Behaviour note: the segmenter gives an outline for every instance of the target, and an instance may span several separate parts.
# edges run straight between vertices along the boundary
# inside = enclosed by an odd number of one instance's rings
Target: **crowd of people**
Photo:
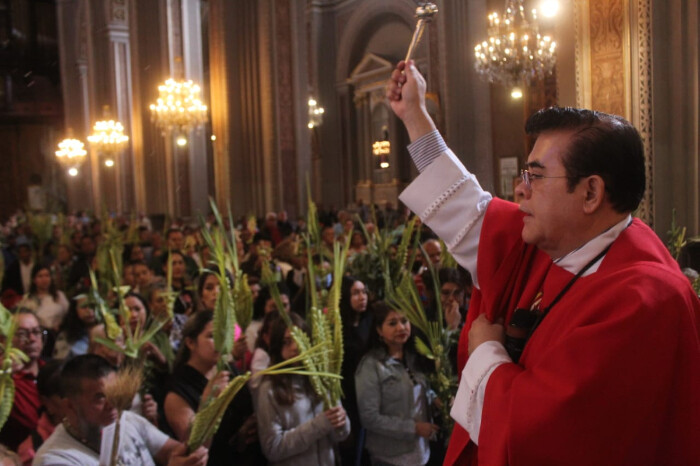
[[[362,226],[350,212],[319,212],[320,249],[310,257],[297,252],[295,237],[304,231],[304,222],[290,223],[284,213],[268,213],[259,227],[244,219],[228,236],[236,241],[240,266],[253,296],[253,321],[244,329],[237,327],[229,365],[223,368],[214,340],[214,315],[222,274],[210,261],[212,253],[198,238],[203,230],[173,223],[163,238],[144,220],[137,230],[124,225],[123,284],[130,288],[124,299],[130,317],[118,323],[127,335],[168,314],[174,292],[174,317],[142,346],[137,357],[147,369],[142,387],[122,414],[106,396],[125,360],[114,322],[101,323],[91,291],[91,271],[106,272],[94,252],[104,237],[100,222],[76,216],[40,247],[26,222],[7,227],[1,301],[12,313],[16,327],[12,344],[27,356],[12,368],[15,391],[13,408],[0,434],[0,455],[14,457],[16,464],[153,464],[331,465],[520,464],[696,464],[699,457],[700,405],[697,394],[700,389],[700,299],[656,234],[632,214],[642,199],[646,183],[642,140],[632,125],[620,117],[584,109],[554,108],[541,110],[528,119],[525,130],[536,139],[515,193],[517,204],[492,197],[449,149],[428,113],[425,101],[426,83],[413,62],[399,62],[387,86],[387,99],[412,140],[409,150],[420,176],[401,194],[401,200],[420,216],[421,253],[412,276],[424,314],[446,329],[446,341],[459,334],[459,345],[444,353],[460,379],[454,397],[436,396],[437,363],[418,354],[424,338],[407,318],[408,312],[382,300],[381,275],[360,230],[375,232],[366,205],[355,206]],[[334,244],[349,237],[348,266],[342,280],[340,311],[343,331],[342,399],[335,405],[322,398],[306,375],[283,373],[253,377],[228,407],[214,437],[199,448],[187,448],[196,412],[241,372],[257,373],[301,354],[287,321],[307,332],[309,258],[315,264],[314,284],[320,288],[331,286],[326,258],[333,256]],[[407,214],[388,207],[377,218],[398,242],[407,223]],[[461,267],[451,267],[443,245]],[[279,281],[262,280],[268,269]]]
[[[146,361],[145,377],[129,411],[122,416],[120,464],[320,464],[441,464],[445,441],[434,406],[435,396],[427,381],[429,362],[416,353],[412,340],[415,333],[400,309],[393,309],[380,299],[382,290],[370,289],[369,280],[348,274],[340,277],[344,354],[341,404],[327,410],[306,376],[280,375],[252,378],[227,409],[216,435],[205,447],[190,453],[185,447],[199,405],[219,393],[234,376],[247,372],[255,373],[299,354],[280,311],[288,314],[297,327],[307,329],[305,318],[308,306],[306,253],[295,248],[305,223],[289,222],[284,213],[269,213],[256,224],[241,219],[231,237],[237,241],[240,270],[246,274],[253,297],[253,320],[244,330],[237,327],[230,365],[223,371],[216,368],[220,357],[214,345],[213,315],[220,284],[208,247],[202,240],[202,227],[175,221],[162,237],[145,217],[136,226],[123,219],[109,220],[122,233],[123,247],[121,284],[130,288],[123,298],[130,319],[119,323],[124,332],[114,337],[99,314],[91,289],[90,271],[103,274],[96,252],[107,235],[100,221],[79,214],[53,227],[54,236],[39,249],[29,222],[15,219],[13,225],[5,226],[3,256],[6,264],[0,300],[18,322],[12,345],[25,353],[29,359],[14,369],[15,401],[6,424],[0,432],[0,443],[18,455],[18,464],[107,464],[117,412],[105,396],[105,389],[120,368],[130,363],[123,353],[104,343],[109,339],[122,346],[127,332],[134,334],[168,313],[167,300],[170,289],[176,293],[172,319],[140,349],[139,359]],[[470,293],[468,273],[463,269],[441,267],[441,244],[427,228],[422,230],[424,256],[419,253],[413,274],[429,316],[436,319],[436,299],[441,301],[446,325],[456,334],[463,324]],[[332,256],[333,246],[350,235],[349,262],[367,252],[366,238],[359,223],[371,232],[375,227],[365,206],[349,210],[320,212],[321,262]],[[377,210],[372,218],[398,242],[406,219],[392,208]],[[275,268],[283,309],[278,309],[271,289],[261,281],[263,267]],[[438,271],[440,296],[434,294],[428,262]],[[171,265],[171,284],[165,279]],[[320,286],[331,286],[330,276]]]

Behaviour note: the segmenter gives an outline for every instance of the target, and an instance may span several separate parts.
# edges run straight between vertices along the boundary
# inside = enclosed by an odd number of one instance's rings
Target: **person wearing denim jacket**
[[[426,378],[417,367],[416,354],[412,352],[412,343],[406,343],[410,335],[410,323],[402,316],[382,303],[375,303],[374,308],[375,320],[372,338],[376,333],[380,335],[375,344],[362,359],[356,372],[355,381],[360,420],[363,427],[367,430],[366,445],[374,465],[425,464],[430,456],[428,440],[437,430],[437,426],[431,423],[430,406],[435,397],[429,386]],[[382,337],[381,330],[392,324],[399,328],[398,342],[390,337]],[[399,347],[402,353],[396,353]]]

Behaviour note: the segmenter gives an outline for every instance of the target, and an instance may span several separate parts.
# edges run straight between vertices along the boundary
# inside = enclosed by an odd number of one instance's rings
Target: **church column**
[[[229,47],[226,32],[228,28],[226,18],[227,0],[209,0],[209,53],[210,61],[209,65],[210,75],[210,112],[212,120],[212,131],[217,140],[213,141],[215,194],[218,205],[224,207],[231,197],[231,187],[229,147],[230,142],[228,125],[229,121],[229,100],[227,83],[229,78],[229,62],[227,58],[227,51]]]
[[[189,79],[199,84],[201,88],[204,84],[204,73],[202,56],[201,0],[182,0],[182,31],[184,67],[185,79]],[[207,173],[206,132],[204,127],[199,129],[191,131],[188,137],[189,185],[189,205],[191,214],[205,214],[208,210],[208,184]]]
[[[177,216],[189,214],[189,195],[188,162],[186,148],[179,149],[174,142],[178,135],[171,132],[165,135],[166,172],[168,193],[168,213]],[[177,80],[184,78],[184,72],[182,60],[183,55],[182,40],[181,5],[180,0],[166,0],[166,13],[167,23],[166,28],[169,76]]]
[[[85,172],[84,176],[89,177],[92,188],[92,209],[97,212],[100,209],[102,192],[101,191],[99,158],[96,150],[90,148],[86,138],[84,141],[87,145],[88,157],[84,167]],[[90,121],[88,68],[86,60],[82,60],[78,62],[78,67],[80,82],[81,100],[84,125],[84,134],[89,135],[91,130]]]
[[[131,97],[132,93],[128,17],[128,12],[125,0],[112,0],[108,12],[107,36],[109,49],[109,67],[112,80],[111,101],[115,103],[116,113],[115,118],[120,121],[130,135],[133,127],[131,119]],[[130,145],[129,147],[117,155],[114,167],[112,167],[116,192],[116,210],[123,213],[133,208],[132,197],[132,149]],[[94,120],[89,123],[94,124]]]
[[[369,101],[369,96],[365,93],[355,93],[353,100],[355,105],[356,113],[357,141],[356,156],[360,161],[361,170],[355,195],[357,199],[363,199],[364,202],[370,204],[374,201],[373,188],[373,169],[371,149],[371,113]]]

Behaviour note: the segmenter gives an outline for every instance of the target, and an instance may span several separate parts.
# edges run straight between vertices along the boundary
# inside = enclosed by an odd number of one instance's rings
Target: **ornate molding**
[[[636,0],[631,16],[633,35],[636,40],[633,44],[632,56],[636,65],[632,86],[633,90],[633,100],[631,121],[639,131],[644,144],[645,154],[646,190],[642,201],[636,213],[638,217],[653,227],[654,210],[653,197],[653,127],[652,106],[653,102],[652,83],[652,21],[651,0]]]
[[[126,25],[128,21],[128,12],[126,2],[126,0],[111,0],[109,7],[109,16],[108,20],[109,24],[113,24]]]
[[[625,27],[624,0],[590,0],[590,21],[591,103],[593,109],[619,115],[626,115],[625,68],[624,50],[625,38]]]

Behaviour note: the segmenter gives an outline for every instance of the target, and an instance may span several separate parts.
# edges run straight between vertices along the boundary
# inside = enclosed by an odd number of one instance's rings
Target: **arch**
[[[370,32],[378,25],[393,20],[403,23],[412,31],[415,24],[415,3],[404,0],[387,0],[380,2],[373,0],[365,0],[362,4],[357,6],[355,11],[346,24],[339,42],[338,57],[336,64],[336,82],[341,83],[347,79],[355,65],[352,61],[360,53],[359,48],[366,44],[368,40],[357,40],[361,37],[368,37]]]

